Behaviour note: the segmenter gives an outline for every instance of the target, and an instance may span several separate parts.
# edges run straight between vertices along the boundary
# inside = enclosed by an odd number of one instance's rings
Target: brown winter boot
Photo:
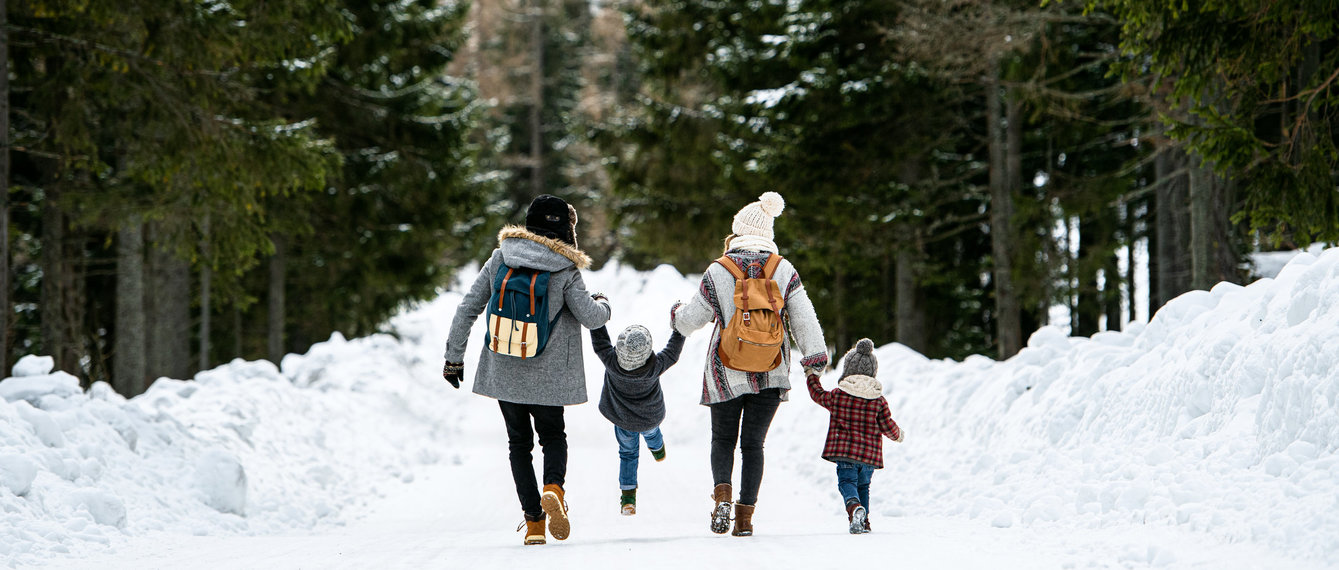
[[[868,531],[867,513],[864,507],[856,500],[852,499],[846,503],[846,510],[848,514],[848,521],[849,525],[848,530],[850,534],[861,534]]]
[[[565,502],[563,489],[558,484],[545,484],[541,498],[541,506],[549,519],[548,532],[557,540],[564,540],[570,535],[570,525],[567,513],[567,506]]]
[[[755,505],[748,505],[737,503],[735,505],[735,513],[734,528],[732,532],[732,536],[753,536],[753,528],[751,522],[751,518],[754,512]]]
[[[524,545],[541,545],[546,544],[544,514],[537,517],[526,516],[523,525],[525,532]],[[517,531],[522,530],[519,525]]]
[[[714,502],[714,507],[711,516],[711,532],[718,534],[725,534],[729,529],[729,524],[731,516],[732,494],[732,488],[730,483],[723,483],[715,486],[712,495]]]

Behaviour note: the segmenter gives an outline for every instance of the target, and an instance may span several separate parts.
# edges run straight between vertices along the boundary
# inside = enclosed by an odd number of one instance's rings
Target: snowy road
[[[450,452],[444,464],[430,467],[410,483],[391,482],[385,498],[375,503],[364,517],[343,527],[317,534],[270,536],[189,536],[160,534],[132,539],[112,553],[56,562],[52,568],[200,569],[287,568],[711,568],[726,559],[737,568],[837,568],[843,560],[908,569],[1212,568],[1217,570],[1322,569],[1324,565],[1284,560],[1256,546],[1218,544],[1204,535],[1163,527],[1076,529],[1063,526],[995,529],[987,521],[957,518],[882,517],[876,504],[872,535],[853,536],[846,533],[844,515],[835,491],[784,465],[769,465],[755,518],[756,536],[745,538],[711,534],[707,528],[710,481],[707,457],[708,431],[666,433],[669,458],[658,464],[644,451],[640,469],[639,514],[628,518],[618,514],[616,443],[592,405],[569,408],[568,423],[573,438],[567,492],[574,527],[570,539],[527,548],[514,530],[521,520],[507,466],[504,431],[492,401],[461,393],[469,402],[463,421],[475,427],[468,436],[475,443]],[[784,406],[777,422],[786,422],[789,403]],[[875,474],[874,486],[892,484]]]

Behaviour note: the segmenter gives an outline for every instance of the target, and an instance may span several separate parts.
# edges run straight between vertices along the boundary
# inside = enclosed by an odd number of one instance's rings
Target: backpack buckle
[[[750,313],[746,311],[742,313],[742,318],[745,323],[751,322],[750,321]]]

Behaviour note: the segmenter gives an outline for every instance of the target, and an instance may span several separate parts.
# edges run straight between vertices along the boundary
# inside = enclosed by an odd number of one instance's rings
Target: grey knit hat
[[[639,368],[646,364],[652,353],[652,340],[650,332],[647,328],[641,325],[631,325],[620,333],[615,346],[619,366],[625,370],[631,371]]]
[[[876,377],[878,363],[873,353],[874,345],[870,339],[862,338],[857,342],[855,347],[846,353],[843,360],[842,378],[855,375],[860,375],[872,377]]]

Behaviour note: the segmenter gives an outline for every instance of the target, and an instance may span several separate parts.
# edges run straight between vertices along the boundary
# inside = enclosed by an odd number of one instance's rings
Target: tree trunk
[[[210,221],[207,213],[201,227],[202,238],[200,246],[201,255],[200,284],[200,315],[198,369],[202,371],[210,369],[210,344],[212,305],[212,263],[210,257]]]
[[[1099,224],[1094,220],[1082,218],[1079,221],[1078,252],[1074,263],[1077,286],[1077,299],[1071,325],[1071,335],[1088,337],[1099,331],[1102,311],[1098,281],[1098,263],[1095,258],[1098,245]]]
[[[895,278],[896,282],[896,341],[923,354],[929,349],[925,327],[927,322],[924,301],[924,293],[919,286],[920,278],[918,267],[922,253],[908,248],[898,249],[896,256]]]
[[[1171,299],[1189,290],[1190,275],[1187,259],[1189,250],[1188,183],[1186,156],[1180,149],[1170,148],[1160,152],[1154,162],[1158,188],[1155,194],[1154,215],[1156,246],[1151,252],[1156,262],[1156,275],[1151,277],[1157,294],[1149,309],[1153,312]]]
[[[1115,232],[1107,231],[1102,237],[1109,245],[1110,253],[1106,256],[1103,271],[1103,282],[1102,299],[1105,321],[1104,330],[1115,331],[1121,330],[1123,325],[1122,296],[1121,286],[1126,281],[1120,271],[1118,249],[1115,244],[1118,237]],[[1119,224],[1118,212],[1107,210],[1111,216],[1110,220]]]
[[[146,364],[144,260],[143,228],[137,216],[118,232],[117,293],[114,350],[114,385],[124,396],[131,397],[144,392],[146,388]]]
[[[269,277],[267,343],[269,359],[277,365],[281,363],[284,353],[285,293],[285,281],[287,260],[284,239],[280,236],[275,236],[273,240],[275,245],[275,254],[270,258],[269,271]]]
[[[234,307],[233,312],[233,346],[234,346],[232,358],[244,358],[244,345],[243,341],[244,335],[243,327],[244,321],[242,313],[240,309]]]
[[[835,307],[845,308],[846,275],[842,265],[835,265],[834,269],[833,286],[833,299]],[[835,341],[839,354],[848,347],[848,329],[847,316],[845,310],[838,310],[835,319]]]
[[[543,159],[543,136],[542,113],[544,102],[544,42],[543,1],[535,0],[532,7],[532,27],[533,69],[531,77],[531,94],[532,102],[530,110],[531,150],[532,171],[531,178],[533,195],[538,196],[544,193]]]
[[[1020,305],[1013,283],[1013,269],[1012,256],[1017,246],[1011,225],[1014,216],[1013,198],[1009,188],[1005,149],[1005,135],[1001,123],[1002,113],[998,81],[999,65],[993,60],[986,87],[989,142],[991,203],[990,224],[993,259],[993,276],[996,308],[996,327],[999,359],[1004,360],[1016,354],[1021,348],[1021,312]]]
[[[1140,237],[1138,233],[1137,214],[1142,200],[1132,204],[1127,202],[1122,205],[1124,216],[1123,232],[1127,237],[1126,247],[1127,273],[1126,277],[1127,293],[1125,297],[1128,304],[1125,322],[1134,322],[1138,320],[1136,297],[1141,294],[1142,289],[1137,290],[1136,258],[1137,244]]]
[[[60,192],[56,185],[58,180],[54,176],[45,190],[41,209],[42,213],[41,251],[40,262],[42,273],[40,319],[40,329],[43,353],[54,358],[56,370],[68,370],[63,357],[68,340],[65,336],[65,328],[63,320],[63,286],[66,269],[64,247],[64,215],[55,203],[59,198]]]
[[[1214,175],[1210,166],[1197,157],[1193,157],[1190,169],[1190,241],[1191,263],[1191,288],[1196,289],[1208,290],[1217,282],[1215,278],[1214,249],[1215,228],[1213,219]]]
[[[0,0],[0,377],[8,376],[10,372],[9,361],[10,350],[12,302],[11,298],[9,224],[10,217],[9,206],[10,157],[9,118],[9,78],[7,4],[6,0]]]
[[[190,358],[190,280],[188,263],[178,258],[166,248],[159,225],[152,223],[145,228],[149,235],[148,262],[146,270],[146,308],[148,312],[147,371],[151,377],[165,376],[177,379],[189,378]]]

